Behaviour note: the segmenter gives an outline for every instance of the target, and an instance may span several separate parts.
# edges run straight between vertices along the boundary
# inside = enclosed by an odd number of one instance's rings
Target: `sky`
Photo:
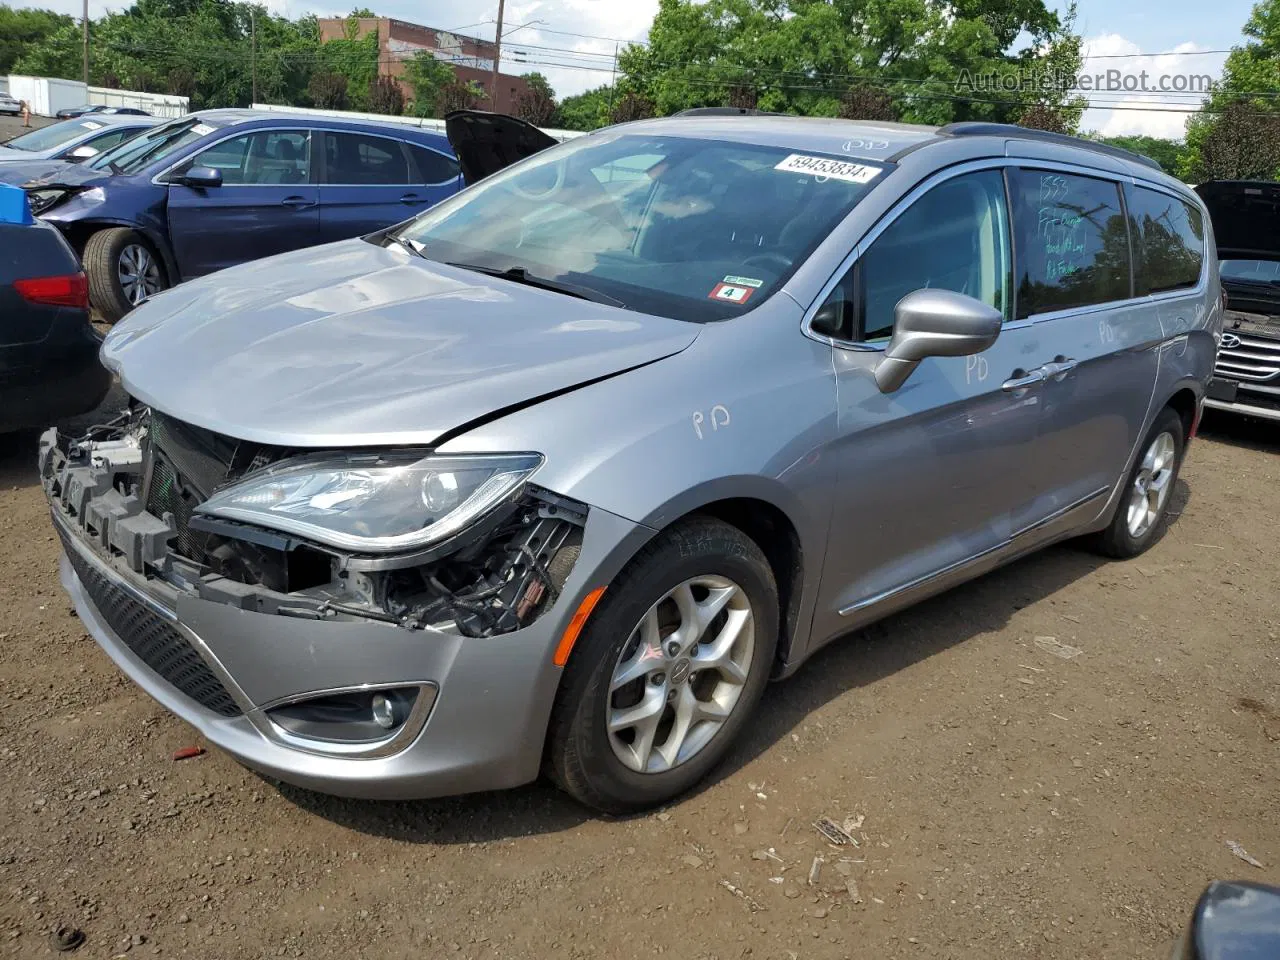
[[[1109,135],[1138,133],[1180,139],[1188,113],[1202,98],[1195,93],[1155,90],[1162,81],[1169,87],[1192,88],[1220,75],[1227,49],[1242,42],[1241,29],[1250,14],[1253,0],[1104,0],[1078,0],[1077,30],[1085,37],[1086,60],[1082,74],[1100,78],[1107,89],[1085,93],[1096,106],[1085,112],[1082,127]],[[503,72],[542,71],[562,98],[610,81],[615,46],[645,39],[659,0],[506,0]],[[302,14],[339,15],[356,6],[367,6],[384,15],[492,40],[498,0],[361,0],[337,7],[317,5],[317,0],[266,0],[271,10],[294,17]],[[16,6],[46,6],[79,16],[81,0],[16,0]],[[128,6],[128,0],[90,0],[90,16]],[[1140,83],[1145,69],[1149,93],[1125,92],[1124,85]],[[1052,7],[1065,7],[1061,0],[1050,0]]]

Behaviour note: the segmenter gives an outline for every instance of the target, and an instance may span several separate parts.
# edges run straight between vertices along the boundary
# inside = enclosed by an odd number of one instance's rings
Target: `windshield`
[[[155,127],[100,154],[85,164],[87,168],[121,174],[132,174],[213,132],[218,127],[198,117],[187,117],[180,120]]]
[[[1227,259],[1220,262],[1220,276],[1227,280],[1238,280],[1259,282],[1280,283],[1280,261],[1244,259]]]
[[[6,147],[33,152],[53,150],[95,130],[102,129],[104,124],[94,120],[76,119],[54,124],[31,132],[6,143]]]
[[[693,321],[723,320],[756,306],[776,291],[868,190],[885,165],[846,157],[819,157],[787,149],[732,142],[619,133],[584,136],[546,150],[475,185],[407,224],[398,235],[428,259],[509,275],[524,282],[554,281],[640,311]]]

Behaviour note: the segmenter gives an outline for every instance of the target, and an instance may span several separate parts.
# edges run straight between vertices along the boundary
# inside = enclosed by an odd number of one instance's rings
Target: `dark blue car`
[[[93,306],[112,323],[147,297],[179,282],[253,259],[369,233],[411,217],[462,188],[459,165],[445,136],[405,125],[247,110],[217,110],[197,113],[160,125],[80,166],[25,185],[35,214],[58,227],[82,256]]]

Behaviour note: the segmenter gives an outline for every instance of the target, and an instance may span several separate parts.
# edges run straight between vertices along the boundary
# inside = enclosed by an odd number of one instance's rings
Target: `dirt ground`
[[[1280,426],[1211,418],[1190,451],[1168,536],[1136,562],[1106,564],[1072,546],[1058,547],[917,607],[822,653],[789,682],[771,686],[752,731],[704,790],[663,812],[624,821],[594,818],[546,785],[445,801],[395,804],[335,800],[266,782],[218,752],[174,763],[173,751],[197,742],[194,732],[136,691],[83,632],[57,582],[55,544],[32,467],[32,437],[0,440],[0,934],[0,956],[51,957],[50,930],[65,923],[86,934],[75,956],[305,957],[676,958],[1165,958],[1206,881],[1233,876],[1280,883],[1280,819],[1275,806],[1280,755],[1280,456]],[[859,845],[829,846],[811,825],[823,815],[849,825]],[[1037,636],[1082,649],[1069,661],[1046,651]],[[1266,866],[1258,870],[1233,856],[1226,841],[1236,841]],[[806,882],[815,856],[824,858],[816,885]]]

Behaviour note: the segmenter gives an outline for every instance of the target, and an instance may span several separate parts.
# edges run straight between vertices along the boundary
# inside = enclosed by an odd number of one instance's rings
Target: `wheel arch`
[[[779,633],[773,675],[784,675],[792,664],[794,650],[803,651],[805,644],[796,645],[813,610],[805,608],[816,590],[816,584],[810,582],[818,570],[813,558],[821,559],[822,552],[809,546],[816,531],[809,531],[808,515],[799,499],[786,486],[771,478],[759,476],[738,476],[714,481],[692,488],[650,513],[641,522],[658,533],[692,516],[710,516],[738,529],[757,544],[770,564],[778,591],[780,616]]]
[[[92,235],[107,229],[122,228],[130,229],[140,234],[160,257],[171,287],[179,282],[176,262],[164,237],[159,236],[155,231],[141,224],[123,219],[99,218],[91,220],[76,221],[56,224],[68,240],[79,257],[83,258],[85,246]]]
[[[1183,437],[1184,443],[1192,439],[1197,426],[1200,409],[1200,393],[1189,383],[1184,383],[1179,385],[1169,397],[1164,406],[1172,409],[1177,412],[1183,423],[1184,431]]]

